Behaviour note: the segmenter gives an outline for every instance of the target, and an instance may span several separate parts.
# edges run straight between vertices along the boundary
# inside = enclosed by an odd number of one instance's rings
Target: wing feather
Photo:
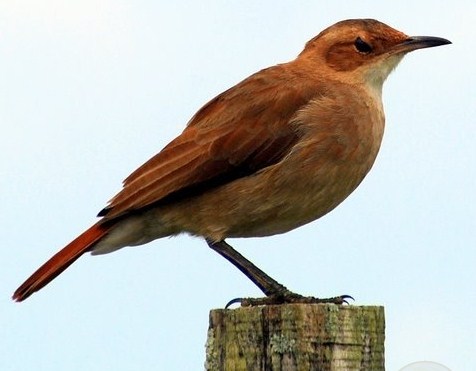
[[[279,65],[261,71],[221,94],[202,107],[192,118],[183,132],[160,152],[126,178],[124,182],[124,187],[99,214],[107,220],[162,202],[168,202],[198,193],[202,191],[253,173],[277,162],[288,153],[299,137],[299,132],[291,120],[298,109],[306,105],[316,94],[318,86],[314,81],[293,75],[287,65]]]

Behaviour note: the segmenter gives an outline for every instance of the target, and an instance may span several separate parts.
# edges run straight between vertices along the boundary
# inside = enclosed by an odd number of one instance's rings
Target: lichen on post
[[[331,304],[287,304],[250,307],[243,307],[236,309],[218,309],[210,311],[210,320],[207,343],[205,369],[211,371],[235,371],[242,370],[251,371],[258,370],[262,371],[355,370],[384,370],[384,336],[385,324],[383,306],[347,306]]]

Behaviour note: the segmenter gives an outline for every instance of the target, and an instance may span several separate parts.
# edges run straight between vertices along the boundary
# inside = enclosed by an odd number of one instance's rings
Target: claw
[[[342,299],[342,303],[344,304],[344,303],[348,305],[350,305],[350,304],[347,299],[349,299],[353,301],[355,301],[355,300],[352,296],[348,295],[343,295],[339,297]]]
[[[244,299],[245,298],[235,298],[231,300],[225,305],[225,309],[227,309],[232,305],[238,303],[242,304],[242,303]]]

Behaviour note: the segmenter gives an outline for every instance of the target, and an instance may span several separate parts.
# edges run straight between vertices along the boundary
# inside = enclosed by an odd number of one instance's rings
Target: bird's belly
[[[228,237],[258,237],[284,233],[317,219],[329,212],[339,204],[356,188],[370,168],[367,164],[347,166],[321,166],[312,173],[304,163],[294,166],[285,166],[285,170],[278,167],[248,177],[239,179],[198,196],[155,210],[153,219],[160,219],[160,223],[151,223],[159,227],[154,233],[164,234],[164,228],[169,235],[185,232],[219,241]]]
[[[366,170],[359,171],[328,173],[325,180],[319,172],[314,175],[308,174],[304,177],[296,176],[294,180],[285,186],[270,187],[267,197],[262,200],[250,197],[251,202],[244,206],[248,216],[228,230],[228,236],[233,237],[244,237],[265,236],[284,233],[318,219],[332,210],[342,202],[355,189],[365,176]]]

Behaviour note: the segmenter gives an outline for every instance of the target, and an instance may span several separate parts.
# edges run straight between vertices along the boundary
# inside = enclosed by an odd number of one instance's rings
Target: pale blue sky
[[[476,44],[474,32],[475,1],[370,2],[262,1],[101,1],[85,0],[0,1],[0,117],[2,154],[0,158],[1,249],[0,320],[0,370],[202,370],[209,309],[223,306],[231,297],[260,295],[250,281],[198,239],[185,236],[163,240],[100,257],[85,256],[55,281],[20,305],[9,300],[12,292],[32,271],[94,221],[96,214],[119,189],[123,178],[179,134],[192,114],[212,97],[261,68],[295,58],[307,40],[339,19],[373,17],[412,35],[429,35],[449,38],[454,45],[418,51],[407,56],[387,81],[384,91],[387,125],[383,145],[375,166],[357,191],[332,213],[318,221],[287,234],[264,239],[230,240],[232,245],[281,282],[299,293],[326,296],[348,293],[356,297],[356,305],[385,305],[387,326],[386,354],[388,370],[396,370],[411,362],[429,360],[441,363],[454,370],[473,370],[476,349],[474,309],[476,305],[476,214],[475,210],[476,166],[475,88]]]

